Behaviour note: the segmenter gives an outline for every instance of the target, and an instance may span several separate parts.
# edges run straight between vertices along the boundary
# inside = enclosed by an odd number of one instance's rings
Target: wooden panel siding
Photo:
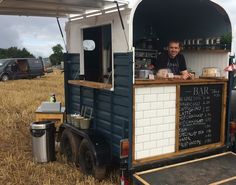
[[[104,136],[111,147],[112,156],[119,159],[120,153],[120,140],[122,139],[129,138],[130,135],[129,132],[133,132],[128,128],[132,128],[132,101],[133,79],[133,58],[132,53],[115,53],[114,56],[114,90],[112,91],[105,89],[98,89],[91,87],[86,87],[81,84],[73,83],[73,80],[79,80],[79,68],[80,66],[79,55],[68,54],[66,59],[65,66],[65,93],[66,105],[67,113],[73,114],[74,113],[79,113],[82,106],[85,106],[93,108],[93,118],[92,127],[97,130],[97,132]]]
[[[70,71],[66,71],[67,73],[71,73],[67,79],[67,80],[71,80],[72,84],[68,85],[68,81],[67,82],[67,86],[69,87],[67,96],[69,107],[70,113],[78,113],[78,109],[79,111],[82,106],[87,106],[93,108],[93,127],[106,138],[107,142],[110,144],[113,156],[119,157],[120,153],[120,140],[129,137],[129,128],[132,123],[132,90],[133,72],[132,53],[118,53],[114,55],[114,91],[110,91],[105,89],[97,89],[90,87],[84,87],[83,84],[77,84],[73,82],[73,77],[77,76],[77,72],[76,68],[79,66],[78,64],[69,66]]]
[[[115,88],[114,95],[126,96],[128,94],[132,92],[130,92],[131,90],[125,86],[117,86],[115,83]]]
[[[120,140],[129,137],[128,130],[129,127],[132,123],[132,88],[133,72],[132,53],[120,53],[114,55],[114,91],[112,91],[81,86],[82,85],[74,85],[80,88],[80,92],[77,91],[80,96],[80,100],[77,96],[72,95],[75,91],[74,89],[70,100],[70,104],[75,105],[80,104],[80,106],[87,106],[93,108],[93,127],[105,137],[110,144],[113,156],[119,157],[120,151]]]
[[[93,108],[94,104],[94,96],[93,92],[95,90],[90,88],[84,87],[81,86],[81,106],[85,106]]]
[[[64,69],[65,89],[65,99],[66,113],[68,114],[79,113],[80,111],[80,87],[75,85],[68,84],[67,81],[70,80],[79,79],[80,57],[80,55],[78,54],[67,54],[65,57]]]
[[[113,101],[114,99],[114,104],[120,105],[123,106],[128,106],[129,104],[130,99],[127,97],[125,97],[117,95],[116,97],[115,95]]]

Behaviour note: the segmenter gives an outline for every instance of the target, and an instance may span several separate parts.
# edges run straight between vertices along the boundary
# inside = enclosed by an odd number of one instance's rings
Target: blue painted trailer
[[[183,53],[187,61],[187,65],[197,74],[201,76],[202,68],[213,64],[222,70],[229,64],[229,55],[231,47],[231,42],[222,44],[219,40],[222,35],[227,35],[231,30],[230,20],[225,10],[214,2],[208,1],[185,0],[181,2],[145,0],[141,1],[135,1],[118,9],[114,8],[112,13],[104,11],[99,15],[93,15],[71,18],[67,25],[68,44],[69,52],[65,56],[65,102],[67,115],[81,114],[84,107],[93,110],[90,128],[85,130],[76,127],[69,120],[61,127],[62,134],[61,145],[65,155],[75,163],[79,165],[83,173],[90,174],[99,179],[104,178],[106,167],[116,164],[120,165],[121,177],[121,184],[129,181],[135,172],[151,169],[192,159],[199,158],[227,151],[231,146],[229,130],[230,116],[230,106],[226,97],[230,97],[231,87],[230,83],[232,79],[228,73],[222,73],[223,78],[213,79],[198,79],[186,81],[182,80],[177,81],[156,79],[145,79],[139,75],[139,69],[145,69],[165,48],[166,42],[174,36],[185,43]],[[211,89],[205,91],[208,107],[202,97],[197,98],[199,107],[193,106],[192,97],[185,98],[189,92],[196,92],[196,87],[198,92],[202,92],[202,89]],[[184,115],[188,113],[183,110],[192,112],[193,116],[203,115],[201,120],[192,120]],[[171,19],[175,19],[171,22],[179,22],[171,29],[166,23]],[[84,49],[84,41],[88,42],[93,39],[94,43]],[[208,116],[200,112],[204,110],[209,111]],[[135,183],[140,184],[139,179],[135,178]],[[166,7],[172,11],[166,14]],[[204,128],[198,125],[207,125],[208,129]],[[186,15],[188,15],[188,19],[180,19]],[[211,92],[219,92],[217,96]],[[181,107],[185,105],[192,105],[189,107]],[[197,109],[201,111],[194,113]],[[188,126],[194,124],[199,126]],[[93,48],[90,52],[89,47]]]
[[[60,127],[59,136],[61,136],[61,149],[68,159],[80,167],[81,171],[100,179],[105,177],[107,167],[114,164],[119,165],[121,170],[121,184],[128,184],[127,177],[131,177],[136,172],[134,184],[160,184],[167,181],[158,182],[159,169],[138,173],[137,172],[215,154],[228,150],[232,147],[232,139],[230,131],[231,96],[233,73],[224,71],[225,67],[232,63],[230,55],[234,48],[232,27],[229,15],[230,10],[217,0],[183,0],[179,1],[167,0],[120,0],[116,1],[102,0],[76,0],[64,0],[53,3],[49,0],[35,2],[26,0],[20,4],[15,0],[0,2],[0,14],[17,15],[66,16],[70,14],[65,30],[67,35],[65,61],[65,105],[68,118],[64,124]],[[187,62],[188,70],[200,77],[190,80],[161,79],[154,76],[148,76],[148,66],[157,59],[158,54],[166,50],[167,42],[172,39],[177,39],[183,42],[183,53]],[[71,119],[71,115],[84,113],[84,109],[92,111],[90,128],[85,129],[80,128]],[[182,178],[181,184],[190,184]],[[218,74],[214,74],[210,69],[218,70]],[[172,175],[171,171],[167,171],[167,178]],[[179,183],[172,177],[172,184]],[[205,71],[209,70],[209,74],[203,73],[203,67]],[[236,176],[234,167],[232,176]],[[207,182],[213,182],[207,176]],[[217,181],[224,179],[217,177]],[[192,180],[193,185],[198,183]],[[152,178],[146,178],[146,174]]]

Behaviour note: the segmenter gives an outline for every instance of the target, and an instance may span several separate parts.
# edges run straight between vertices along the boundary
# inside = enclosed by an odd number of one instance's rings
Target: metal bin
[[[55,159],[55,123],[51,121],[37,121],[39,122],[34,122],[30,124],[30,130],[32,138],[32,146],[33,160],[36,162],[45,162],[54,161]]]

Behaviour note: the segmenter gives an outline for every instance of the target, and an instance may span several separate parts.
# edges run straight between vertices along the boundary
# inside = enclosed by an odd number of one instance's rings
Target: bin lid
[[[35,122],[31,123],[31,129],[46,129],[52,127],[54,127],[54,122],[52,121],[37,121],[39,122]]]

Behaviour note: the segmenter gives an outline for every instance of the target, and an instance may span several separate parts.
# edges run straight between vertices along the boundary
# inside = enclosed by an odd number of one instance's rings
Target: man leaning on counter
[[[192,74],[188,73],[186,64],[184,56],[180,53],[181,49],[181,45],[180,41],[176,40],[170,40],[168,44],[168,51],[166,52],[164,52],[157,57],[157,60],[152,63],[153,65],[151,68],[155,69],[157,72],[157,76],[159,77],[163,77],[163,71],[167,76],[167,72],[173,76],[174,78],[185,79],[192,78]],[[163,70],[168,70],[164,72]]]

